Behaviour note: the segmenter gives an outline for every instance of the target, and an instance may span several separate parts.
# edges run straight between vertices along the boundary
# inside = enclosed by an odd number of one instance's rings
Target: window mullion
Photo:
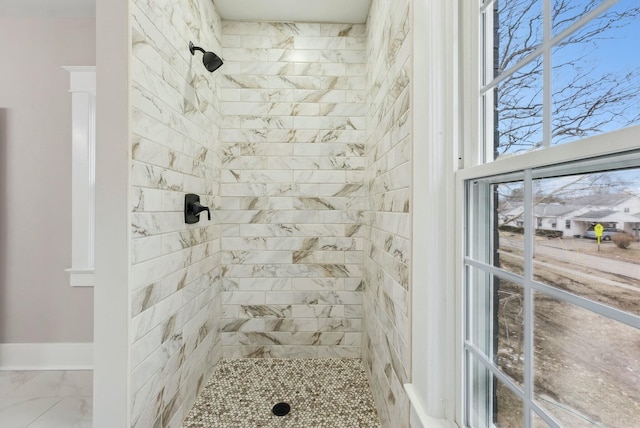
[[[552,142],[552,134],[553,130],[552,121],[553,90],[552,85],[552,52],[551,35],[552,29],[551,0],[544,0],[543,9],[543,99],[543,147],[550,147]]]
[[[493,6],[493,0],[487,0],[487,1],[483,3],[480,7],[480,13],[482,13],[486,11],[486,10],[489,6]]]
[[[555,44],[581,29],[583,27],[590,23],[594,18],[603,13],[608,9],[615,5],[620,0],[603,0],[602,3],[586,14],[579,19],[571,25],[561,32],[552,37],[551,42]]]
[[[483,15],[483,34],[484,42],[483,47],[484,51],[483,60],[483,75],[481,87],[494,80],[496,76],[495,63],[497,59],[497,54],[494,49],[495,43],[495,21],[496,17],[493,8],[496,5],[491,5],[492,9],[486,11]],[[496,143],[495,126],[491,127],[485,127],[483,148],[484,148],[480,162],[485,163],[494,160],[494,147]],[[492,91],[485,93],[480,92],[483,99],[483,117],[484,123],[495,123],[497,119],[497,112],[495,108],[495,93]]]
[[[532,172],[531,168],[524,171],[524,274],[524,367],[523,371],[524,383],[524,396],[523,405],[524,427],[529,428],[532,426],[531,415],[531,403],[533,395],[533,294],[533,290],[531,286],[531,282],[533,277],[534,237],[535,229],[533,223],[533,193]]]

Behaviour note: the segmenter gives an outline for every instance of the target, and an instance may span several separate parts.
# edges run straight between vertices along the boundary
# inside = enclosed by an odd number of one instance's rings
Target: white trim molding
[[[70,275],[70,286],[94,286],[94,269],[95,191],[95,112],[96,78],[95,66],[68,66],[63,68],[70,73],[70,91],[72,95],[72,267],[66,270]]]
[[[458,48],[456,36],[457,4],[448,0],[413,0],[413,80],[412,109],[413,115],[412,182],[411,303],[412,342],[411,387],[404,387],[412,397],[413,412],[421,411],[421,419],[454,421],[457,404],[455,400],[455,320],[455,230],[456,206],[454,197],[455,185],[455,171],[458,166],[458,136],[456,131],[457,91],[457,72],[456,53]]]
[[[94,279],[95,269],[77,269],[69,268],[69,269],[64,270],[70,274],[70,285],[76,287],[90,287],[94,286]]]
[[[93,343],[4,343],[0,345],[0,370],[88,370],[93,369]]]
[[[411,407],[411,415],[410,424],[411,428],[454,428],[458,426],[451,421],[433,418],[427,414],[423,400],[421,399],[418,391],[413,384],[404,384],[404,388],[410,401]]]

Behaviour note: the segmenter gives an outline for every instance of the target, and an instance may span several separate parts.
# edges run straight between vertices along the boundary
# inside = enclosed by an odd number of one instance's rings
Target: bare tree
[[[590,54],[598,49],[599,43],[623,37],[625,32],[639,26],[640,8],[637,2],[624,1],[607,10],[583,27],[564,38],[554,48],[552,62],[553,97],[552,108],[552,140],[553,144],[628,126],[640,122],[640,71],[637,67],[630,70],[618,70],[598,64]],[[531,149],[542,144],[543,96],[543,59],[538,55],[496,87],[495,92],[496,126],[495,156]],[[542,42],[542,0],[496,0],[494,7],[495,32],[494,39],[494,65],[496,76],[509,69],[535,52]],[[601,0],[556,0],[552,2],[552,30],[555,37],[600,4]]]

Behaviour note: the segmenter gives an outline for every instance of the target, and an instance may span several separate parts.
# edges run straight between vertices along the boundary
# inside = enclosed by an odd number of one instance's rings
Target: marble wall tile
[[[224,280],[223,309],[228,332],[235,328],[238,334],[225,336],[223,355],[243,357],[318,357],[320,347],[324,355],[358,355],[359,343],[353,336],[345,343],[346,332],[360,334],[361,324],[354,318],[345,318],[346,307],[361,307],[361,288],[354,286],[345,291],[345,280],[362,281],[362,253],[364,246],[356,225],[362,221],[359,210],[364,204],[355,201],[365,197],[364,175],[353,173],[365,170],[366,112],[365,96],[350,93],[366,91],[365,52],[366,28],[362,25],[282,23],[223,22],[225,65],[220,94],[226,120],[220,131],[222,154],[220,191],[222,212],[217,218],[226,230],[221,241]],[[265,321],[265,325],[247,323],[248,319]],[[349,314],[359,318],[361,311],[351,310]],[[344,351],[328,351],[345,347]]]
[[[221,283],[220,226],[204,221],[194,225],[185,226],[182,212],[185,193],[200,193],[204,205],[216,206],[221,162],[218,132],[223,123],[217,91],[219,76],[210,74],[189,54],[185,40],[190,40],[221,53],[221,22],[212,3],[204,0],[192,0],[177,8],[168,2],[151,6],[148,1],[138,0],[131,7],[132,25],[131,98],[132,110],[131,133],[131,267],[130,271],[131,315],[131,422],[136,427],[178,426],[221,355]]]
[[[223,281],[223,291],[262,291],[285,290],[291,290],[291,278],[258,278],[250,277],[248,278],[239,278],[233,279],[225,278]]]
[[[359,358],[361,353],[361,349],[358,343],[358,346],[318,346],[318,358]]]
[[[230,292],[222,292],[222,301],[223,305],[263,305],[268,302],[266,302],[266,298],[265,291],[234,291]],[[277,302],[269,302],[272,303],[279,303]]]
[[[332,305],[310,304],[308,305],[292,305],[292,316],[296,318],[311,318],[315,319],[322,318],[343,318],[345,315],[345,305]]]
[[[392,3],[373,0],[367,24],[367,96],[370,101],[368,108],[368,143],[366,147],[367,169],[364,174],[368,195],[368,205],[364,214],[364,266],[362,307],[357,311],[362,313],[362,347],[364,360],[383,427],[409,427],[409,403],[402,385],[410,380],[410,343],[409,302],[410,288],[409,278],[410,254],[410,217],[411,153],[410,89],[411,81],[410,58],[411,54],[409,0]]]
[[[318,358],[319,354],[319,346],[315,345],[302,345],[298,346],[290,345],[252,345],[245,345],[227,346],[223,347],[223,358]]]
[[[292,289],[295,290],[305,291],[322,290],[344,290],[345,278],[294,278],[292,281]]]
[[[232,317],[237,319],[250,318],[261,318],[269,320],[274,319],[284,319],[293,317],[292,305],[238,305],[233,313],[234,317]],[[229,307],[233,307],[230,304]]]

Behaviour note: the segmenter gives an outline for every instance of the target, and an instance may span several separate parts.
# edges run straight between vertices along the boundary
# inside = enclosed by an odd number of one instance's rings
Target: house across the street
[[[619,229],[636,237],[640,237],[640,197],[632,195],[618,193],[616,194],[600,194],[567,199],[561,202],[545,203],[536,203],[534,207],[534,226],[537,230],[562,231],[562,237],[584,237],[587,231],[596,224],[601,224],[606,228]],[[510,203],[502,206],[498,214],[499,226],[522,227],[524,223],[522,203]]]

